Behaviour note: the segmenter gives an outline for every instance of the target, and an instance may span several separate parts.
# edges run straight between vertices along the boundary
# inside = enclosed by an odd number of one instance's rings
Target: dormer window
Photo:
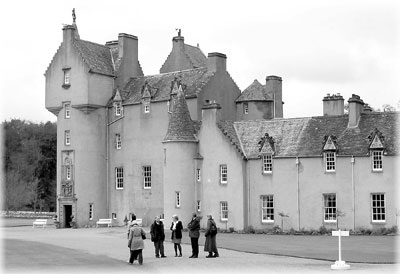
[[[62,87],[66,89],[70,87],[70,68],[63,68],[64,75],[63,76],[63,82]]]
[[[383,150],[372,150],[371,153],[371,157],[372,171],[378,171],[378,172],[383,170]]]
[[[71,104],[69,103],[65,103],[64,108],[65,106],[65,119],[69,119],[71,116]]]
[[[246,101],[244,104],[243,102],[243,112],[244,114],[248,114],[249,113],[248,104]]]
[[[336,136],[330,135],[324,137],[324,145],[323,149],[324,157],[325,168],[325,172],[335,172],[336,170],[336,155],[337,151]]]
[[[382,172],[383,170],[383,157],[385,149],[384,141],[385,139],[382,134],[379,130],[375,128],[374,130],[368,137],[370,141],[369,150],[371,158],[371,166],[372,172]]]
[[[144,102],[144,113],[150,113],[150,102]]]
[[[116,102],[115,105],[115,116],[122,116],[122,103],[120,102]]]
[[[266,154],[262,155],[262,171],[264,174],[268,173],[272,173],[272,155],[270,154]]]
[[[262,173],[263,174],[272,174],[273,161],[272,161],[274,153],[275,153],[275,142],[274,138],[267,133],[265,133],[265,134],[260,140],[258,143],[260,145],[259,150],[260,154],[258,155],[261,157]]]

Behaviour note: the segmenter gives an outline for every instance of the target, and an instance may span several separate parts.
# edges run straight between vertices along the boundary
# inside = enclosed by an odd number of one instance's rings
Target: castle
[[[266,229],[284,224],[284,229],[316,229],[320,227],[356,229],[361,227],[378,228],[396,226],[396,164],[399,158],[398,113],[373,113],[357,94],[348,99],[349,109],[348,114],[344,112],[344,98],[337,93],[323,98],[323,116],[283,119],[282,78],[268,75],[263,83],[256,80],[242,93],[226,70],[226,55],[216,52],[205,55],[199,48],[185,44],[181,31],[172,40],[172,50],[157,75],[144,75],[138,57],[138,37],[120,32],[117,40],[102,45],[81,40],[74,16],[72,25],[63,26],[63,40],[45,73],[46,83],[46,108],[57,116],[57,214],[62,227],[69,227],[72,214],[78,227],[91,226],[100,218],[112,218],[116,225],[122,225],[125,218],[134,213],[148,226],[157,214],[168,219],[175,213],[184,221],[188,221],[193,211],[203,216],[211,212],[220,228],[242,230],[247,228]]]

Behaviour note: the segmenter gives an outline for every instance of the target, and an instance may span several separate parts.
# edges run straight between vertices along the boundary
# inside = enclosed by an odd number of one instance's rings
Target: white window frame
[[[248,104],[249,103],[245,102],[243,104],[243,112],[245,115],[249,113],[249,109]]]
[[[93,203],[89,203],[89,220],[93,220],[94,205]]]
[[[64,85],[70,85],[70,69],[64,69]]]
[[[70,119],[71,117],[71,105],[70,103],[66,103],[64,104],[65,112],[65,119]]]
[[[181,204],[181,193],[180,191],[176,191],[175,194],[175,206],[176,208],[180,208]]]
[[[262,157],[262,170],[264,174],[271,174],[273,169],[273,164],[272,155],[270,154],[263,154]]]
[[[376,172],[380,172],[383,171],[383,150],[372,150],[371,153],[371,165],[372,171]]]
[[[371,193],[371,219],[372,223],[385,223],[386,221],[386,198],[384,193]],[[380,216],[379,217],[379,218],[376,217]]]
[[[220,204],[220,220],[223,221],[228,221],[229,214],[228,203],[227,201],[221,201]]]
[[[115,177],[116,189],[123,189],[124,187],[124,172],[123,167],[116,167],[115,170]]]
[[[66,146],[72,145],[71,144],[71,139],[70,130],[65,130],[64,135],[64,142]]]
[[[336,223],[337,221],[337,197],[335,193],[331,193],[327,194],[323,194],[323,203],[324,213],[323,211],[324,218],[324,222],[327,223]],[[334,200],[330,200],[333,196]]]
[[[261,198],[261,222],[264,223],[273,223],[275,222],[275,218],[274,199],[274,195],[270,194],[266,195],[262,195]]]
[[[115,147],[118,151],[119,150],[122,148],[122,142],[121,135],[120,133],[116,133],[115,136]]]
[[[336,152],[332,151],[326,151],[325,153],[324,151],[325,165],[325,172],[336,172]]]
[[[227,184],[228,182],[228,176],[227,165],[225,164],[221,164],[220,167],[220,183],[223,184]]]
[[[201,181],[201,169],[196,169],[196,181],[199,182]]]
[[[116,102],[115,105],[115,116],[122,116],[123,110],[122,103],[120,102]]]
[[[201,212],[201,200],[197,200],[197,204],[196,209],[197,207],[197,212]]]
[[[144,113],[150,113],[150,102],[144,102]]]
[[[142,167],[143,175],[143,185],[144,189],[151,189],[152,181],[151,165],[147,165]]]
[[[70,181],[72,177],[72,168],[69,164],[67,167],[66,165],[65,172],[65,176],[67,181]]]

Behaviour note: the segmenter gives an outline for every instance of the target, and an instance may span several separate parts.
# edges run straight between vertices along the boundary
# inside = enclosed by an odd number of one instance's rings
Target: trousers
[[[164,253],[164,248],[163,241],[155,241],[154,244],[155,250],[155,254],[158,258],[160,255],[161,253],[161,256],[165,256]]]
[[[197,257],[199,253],[199,247],[198,240],[200,239],[192,237],[191,238],[192,254],[192,255]]]

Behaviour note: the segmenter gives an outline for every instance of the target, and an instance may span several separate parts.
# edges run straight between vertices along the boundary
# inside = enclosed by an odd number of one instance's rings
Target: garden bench
[[[42,226],[43,229],[47,224],[47,219],[35,219],[37,220],[33,221],[33,228],[35,228],[35,224],[37,226]]]
[[[96,222],[96,227],[98,227],[98,225],[106,224],[109,226],[107,227],[112,227],[112,219],[98,219],[100,220]]]

